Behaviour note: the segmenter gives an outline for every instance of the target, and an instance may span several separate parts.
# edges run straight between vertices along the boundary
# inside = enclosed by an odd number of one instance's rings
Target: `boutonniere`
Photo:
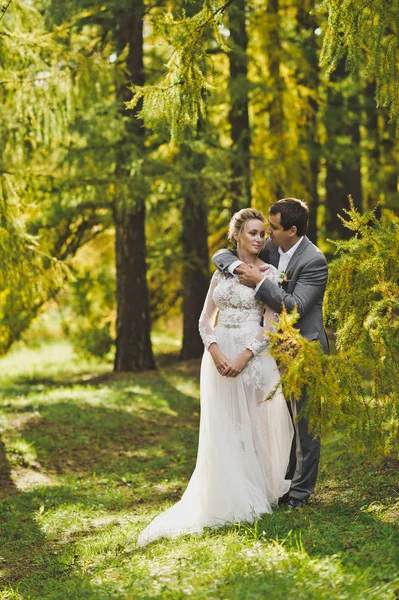
[[[277,284],[280,287],[285,287],[290,281],[288,273],[287,273],[283,271],[283,272],[280,273],[278,277]]]

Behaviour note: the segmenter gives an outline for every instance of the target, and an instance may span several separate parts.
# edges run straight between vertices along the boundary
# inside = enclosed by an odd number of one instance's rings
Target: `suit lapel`
[[[268,258],[266,262],[268,262],[275,267],[278,268],[279,259],[279,255],[278,248],[274,246],[270,239],[266,240],[266,245],[265,250],[267,250],[268,254]]]
[[[293,271],[300,257],[309,244],[310,242],[309,240],[305,235],[302,241],[292,257],[291,258],[287,266],[286,271],[292,278]]]
[[[278,250],[278,248],[274,247],[270,253],[270,263],[277,268],[278,268],[279,261],[280,257]]]

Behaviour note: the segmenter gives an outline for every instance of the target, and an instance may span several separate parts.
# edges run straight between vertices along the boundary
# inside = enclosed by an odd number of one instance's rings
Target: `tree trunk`
[[[313,12],[314,6],[314,0],[301,0],[297,10],[298,36],[301,42],[301,50],[305,56],[307,70],[305,75],[301,72],[298,76],[298,84],[306,86],[312,92],[308,94],[305,121],[300,142],[306,147],[308,160],[304,168],[304,175],[306,176],[305,187],[309,191],[306,200],[309,206],[309,219],[308,236],[313,243],[317,244],[317,216],[319,204],[318,181],[320,162],[320,143],[318,133],[318,115],[319,107],[318,96],[319,78],[318,49],[315,31],[317,27],[317,22]]]
[[[124,102],[131,98],[131,93],[126,87],[132,82],[139,85],[144,85],[143,44],[143,27],[144,5],[143,0],[137,0],[128,8],[122,9],[116,13],[115,36],[119,53],[127,47],[126,65],[128,70],[127,79],[117,91],[121,114],[125,122],[125,135],[121,143],[117,158],[117,172],[126,180],[127,184],[122,185],[114,206],[116,246],[117,306],[116,352],[114,366],[114,371],[139,371],[155,368],[150,335],[150,319],[149,298],[146,277],[145,203],[143,187],[140,181],[131,180],[130,172],[132,160],[131,148],[135,147],[137,154],[144,155],[144,124],[135,117],[136,111],[126,112]]]
[[[183,301],[182,305],[183,315],[183,336],[180,360],[187,360],[201,357],[204,350],[203,343],[199,333],[198,323],[209,285],[209,270],[207,215],[207,203],[201,174],[206,162],[206,157],[204,152],[194,146],[182,145],[179,160],[187,176],[182,182],[182,194],[183,198],[182,215],[182,238],[183,262],[182,281]],[[201,7],[202,3],[198,1],[186,4],[186,15],[193,16]],[[200,122],[198,128],[198,136],[202,136],[204,123]]]
[[[370,81],[366,87],[364,95],[364,105],[367,121],[366,131],[367,141],[366,153],[367,167],[367,189],[366,196],[364,200],[365,204],[365,209],[369,210],[375,208],[379,201],[381,192],[381,145],[378,114],[379,111],[376,105],[375,95],[376,93],[375,81]]]
[[[248,38],[246,28],[246,0],[236,0],[229,9],[229,26],[232,51],[228,54],[230,65],[229,90],[230,96],[230,105],[229,118],[231,130],[231,179],[230,188],[232,212],[236,212],[242,208],[251,206],[250,159],[250,131],[248,109],[248,86],[247,63],[247,52]]]
[[[268,109],[269,115],[269,129],[271,141],[272,160],[272,170],[275,176],[272,176],[272,193],[275,199],[280,199],[284,196],[285,190],[285,177],[281,171],[281,165],[284,165],[284,160],[285,154],[284,147],[285,145],[283,99],[283,91],[284,85],[280,72],[281,52],[279,0],[268,0],[266,10],[266,53],[268,62],[269,80],[269,85],[272,91],[272,97],[270,101]]]
[[[0,497],[4,495],[9,495],[14,492],[18,492],[13,481],[12,482],[10,466],[7,457],[5,447],[1,439],[0,440]]]
[[[344,60],[342,60],[337,69],[331,76],[330,86],[328,92],[326,128],[327,132],[326,181],[326,221],[327,237],[348,239],[351,235],[350,230],[344,227],[338,215],[343,216],[343,209],[348,207],[348,196],[351,195],[357,208],[362,209],[362,192],[360,164],[360,108],[358,95],[345,96],[343,92],[343,82],[348,76],[345,72]]]
[[[183,289],[183,340],[180,358],[184,360],[201,357],[204,351],[203,344],[199,334],[198,323],[209,285],[209,276],[208,267],[209,263],[207,237],[207,208],[201,176],[201,172],[205,163],[205,158],[204,154],[183,146],[182,151],[183,159],[187,166],[186,172],[193,174],[183,182],[184,203],[182,213],[182,245],[184,258],[182,279]]]
[[[383,119],[383,132],[380,146],[381,150],[382,181],[380,184],[382,189],[382,193],[380,199],[383,207],[397,212],[399,198],[398,185],[398,164],[397,160],[398,150],[398,140],[395,134],[395,120],[389,121],[388,109],[382,109]]]

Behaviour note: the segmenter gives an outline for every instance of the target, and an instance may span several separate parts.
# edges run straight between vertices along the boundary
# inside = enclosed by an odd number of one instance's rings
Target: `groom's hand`
[[[239,282],[249,287],[255,288],[258,283],[263,280],[264,276],[258,267],[252,265],[248,265],[243,263],[236,268],[235,271],[239,276]]]

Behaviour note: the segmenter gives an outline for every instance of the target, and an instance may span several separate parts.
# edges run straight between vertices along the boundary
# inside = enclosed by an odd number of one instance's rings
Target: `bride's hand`
[[[245,349],[239,356],[234,359],[230,366],[223,374],[228,377],[235,377],[240,374],[245,367],[249,360],[252,358],[253,354],[249,349]]]
[[[231,363],[221,351],[215,342],[209,346],[209,351],[212,357],[214,363],[218,371],[221,375],[225,375],[225,371],[231,367]]]

